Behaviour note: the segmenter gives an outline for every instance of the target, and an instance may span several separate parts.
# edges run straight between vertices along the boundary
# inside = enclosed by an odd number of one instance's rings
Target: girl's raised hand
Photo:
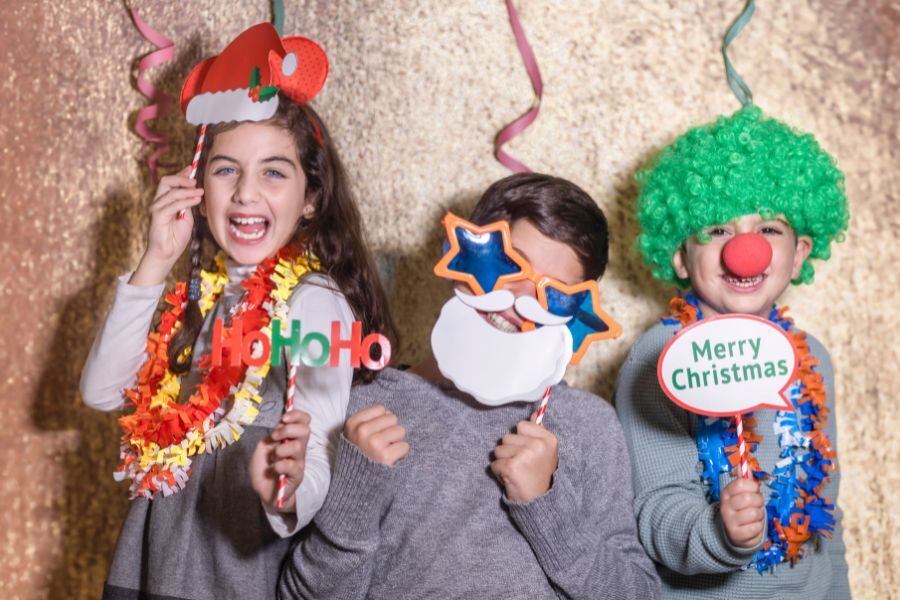
[[[152,286],[162,283],[189,243],[193,227],[193,216],[190,209],[202,202],[203,189],[197,186],[197,182],[190,177],[191,166],[189,166],[178,173],[162,177],[153,202],[150,208],[150,223],[147,247],[139,265],[132,276],[130,283],[140,286]],[[183,210],[183,218],[178,217]]]

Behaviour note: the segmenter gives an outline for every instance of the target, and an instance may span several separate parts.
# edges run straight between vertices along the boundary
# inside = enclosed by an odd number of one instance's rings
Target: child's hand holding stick
[[[144,287],[161,284],[190,242],[193,226],[193,218],[178,219],[178,214],[200,204],[204,189],[196,187],[196,181],[189,177],[190,167],[186,167],[178,173],[161,178],[154,200],[150,208],[150,224],[147,247],[139,265],[130,279],[131,284]]]
[[[720,504],[720,513],[726,534],[731,543],[738,547],[751,548],[759,542],[766,529],[765,510],[759,482],[751,478],[737,478],[727,485],[722,492]]]
[[[252,456],[249,468],[251,484],[266,506],[273,511],[296,512],[295,492],[303,480],[305,471],[305,458],[310,432],[310,415],[300,410],[296,409],[284,413],[281,421],[266,438],[260,441]],[[278,506],[279,489],[282,496],[282,505]],[[278,484],[284,478],[283,486]]]

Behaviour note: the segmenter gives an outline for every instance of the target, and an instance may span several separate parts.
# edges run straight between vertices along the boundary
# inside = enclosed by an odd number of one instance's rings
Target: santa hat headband
[[[195,67],[188,76],[181,91],[180,102],[187,121],[198,126],[237,121],[262,121],[271,118],[277,110],[280,92],[302,107],[322,89],[328,73],[328,61],[323,49],[311,40],[298,36],[281,38],[272,24],[262,23],[249,28],[232,41],[219,55],[208,58]],[[310,115],[317,137],[322,138],[317,125]]]

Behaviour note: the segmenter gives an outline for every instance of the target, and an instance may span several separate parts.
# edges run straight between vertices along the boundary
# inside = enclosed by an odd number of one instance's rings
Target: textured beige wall
[[[86,410],[76,392],[79,372],[96,327],[111,299],[114,276],[133,266],[141,252],[151,188],[137,159],[141,144],[130,128],[144,100],[129,83],[134,59],[152,49],[135,31],[119,1],[15,1],[0,4],[0,49],[5,75],[0,86],[0,220],[2,404],[0,506],[0,598],[97,598],[126,503],[124,487],[112,483],[118,436],[114,417]],[[900,384],[897,343],[900,333],[891,297],[898,292],[898,102],[898,8],[888,0],[760,0],[756,17],[737,43],[732,56],[765,111],[815,133],[844,169],[853,213],[849,236],[830,262],[818,268],[816,284],[787,294],[798,323],[827,343],[837,368],[842,495],[851,583],[857,598],[889,598],[900,589],[899,500],[900,421],[893,392]],[[325,47],[334,68],[317,104],[333,131],[353,176],[373,247],[397,282],[392,297],[405,342],[398,358],[409,362],[421,353],[443,289],[429,273],[439,248],[439,217],[448,207],[466,211],[482,189],[506,171],[491,158],[493,135],[531,103],[530,85],[517,54],[502,1],[325,1],[287,1],[286,31],[311,36]],[[670,292],[652,281],[633,252],[634,170],[646,157],[686,128],[738,107],[724,82],[718,48],[721,33],[742,6],[742,0],[630,0],[582,1],[518,0],[521,17],[547,84],[541,116],[530,130],[511,144],[511,152],[534,169],[568,177],[588,190],[607,213],[613,230],[612,266],[602,284],[606,306],[626,329],[622,339],[595,347],[569,380],[607,396],[630,343],[658,316]],[[220,50],[238,31],[269,17],[266,1],[133,1],[145,19],[177,42],[177,61],[150,74],[170,94],[201,55]],[[177,112],[157,126],[181,139],[170,155],[186,163],[191,149]]]

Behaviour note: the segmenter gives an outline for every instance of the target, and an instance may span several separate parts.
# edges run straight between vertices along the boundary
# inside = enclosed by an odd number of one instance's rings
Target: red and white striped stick
[[[541,403],[538,409],[537,415],[535,421],[536,425],[541,425],[544,415],[546,411],[550,394],[553,386],[549,386],[545,392],[542,398]]]
[[[192,168],[190,176],[191,180],[195,178],[198,169],[199,161],[202,151],[207,128],[207,124],[203,124],[201,127],[192,163]]]
[[[191,167],[190,179],[195,179],[197,172],[200,158],[202,151],[207,128],[207,124],[202,124],[199,134]],[[177,217],[179,220],[184,218],[185,214],[184,209],[178,213]]]
[[[299,362],[299,352],[297,357],[290,360],[286,393],[285,408],[285,413],[294,409],[294,402],[297,367]],[[279,509],[283,507],[286,483],[286,475],[280,474],[278,481],[276,504]],[[283,443],[288,440],[284,440]]]
[[[749,469],[749,464],[747,458],[747,452],[743,432],[743,423],[742,416],[739,414],[735,416],[736,431],[738,439],[740,464],[740,476],[745,479],[750,479],[751,477]]]

